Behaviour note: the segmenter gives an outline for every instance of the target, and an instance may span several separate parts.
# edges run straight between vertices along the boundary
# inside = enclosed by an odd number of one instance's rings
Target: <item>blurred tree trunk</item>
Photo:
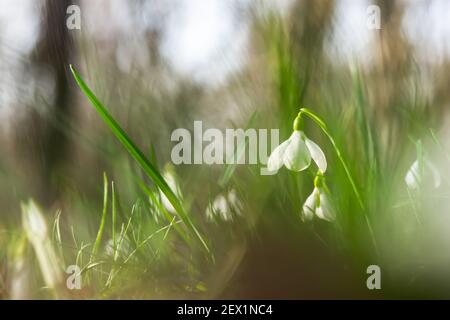
[[[402,30],[402,20],[406,5],[405,2],[396,0],[379,0],[375,3],[380,7],[381,21],[381,29],[372,31],[377,33],[377,41],[375,45],[375,64],[368,78],[370,82],[370,99],[374,109],[373,111],[377,116],[380,126],[384,129],[379,132],[386,147],[386,156],[390,158],[389,163],[395,163],[398,157],[401,148],[390,141],[396,141],[395,137],[404,134],[410,130],[406,124],[404,109],[412,107],[411,104],[416,102],[410,100],[410,96],[411,89],[417,90],[411,86],[411,73],[413,70],[413,59],[414,51],[404,34]]]
[[[305,104],[306,95],[309,91],[307,90],[311,82],[320,81],[321,74],[315,72],[318,66],[323,70],[326,63],[323,52],[326,36],[330,34],[335,10],[335,0],[317,0],[313,1],[305,0],[300,0],[295,2],[288,18],[289,28],[289,39],[293,57],[292,66],[294,69],[294,88],[291,88],[291,94],[297,95],[291,101],[292,112],[285,121],[289,121],[295,117],[298,111],[299,106]]]
[[[293,7],[290,19],[291,26],[290,31],[290,37],[297,63],[301,66],[304,71],[308,73],[319,63],[322,56],[322,51],[325,38],[329,32],[332,25],[332,19],[334,14],[335,4],[334,0],[317,0],[315,1],[296,1]]]
[[[20,165],[24,180],[27,184],[28,192],[42,204],[49,205],[56,199],[58,191],[55,181],[58,176],[57,171],[67,150],[68,137],[61,120],[68,120],[72,114],[69,101],[69,91],[67,67],[73,45],[66,24],[66,11],[68,6],[75,3],[74,1],[64,0],[46,0],[42,7],[40,33],[40,39],[32,54],[30,66],[35,70],[49,70],[54,85],[51,100],[44,102],[44,112],[35,106],[43,102],[35,100],[16,130],[18,154],[21,160]]]
[[[381,11],[381,28],[378,33],[378,60],[377,66],[380,84],[383,88],[383,94],[376,95],[385,101],[379,101],[382,106],[386,107],[396,103],[395,98],[399,98],[399,88],[411,70],[413,50],[402,32],[401,27],[402,19],[405,7],[403,3],[395,0],[378,0],[377,2]]]
[[[304,105],[310,83],[315,80],[320,81],[321,75],[314,72],[319,65],[322,70],[325,62],[323,49],[326,37],[329,33],[331,28],[335,9],[335,0],[318,0],[314,1],[304,0],[297,0],[292,5],[286,18],[281,19],[276,15],[267,24],[263,21],[261,30],[267,35],[266,44],[268,48],[272,48],[275,44],[276,50],[270,49],[276,54],[268,57],[269,63],[274,65],[273,74],[277,92],[278,104],[281,111],[279,128],[282,136],[290,134],[292,120],[298,114],[299,106]]]

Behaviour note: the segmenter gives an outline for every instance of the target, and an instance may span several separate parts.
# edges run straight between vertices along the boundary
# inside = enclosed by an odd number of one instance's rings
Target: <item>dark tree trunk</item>
[[[30,67],[39,70],[49,70],[50,74],[55,85],[51,101],[33,101],[34,106],[30,106],[25,117],[18,126],[16,135],[19,140],[17,144],[19,156],[22,161],[19,163],[21,171],[27,184],[26,188],[29,195],[35,198],[41,203],[48,206],[58,197],[57,181],[59,176],[58,171],[67,150],[68,140],[67,131],[63,130],[63,123],[72,117],[69,90],[68,65],[73,43],[66,25],[66,11],[68,6],[75,3],[74,1],[64,0],[46,0],[41,13],[40,39],[31,57]],[[35,106],[43,103],[45,112]]]

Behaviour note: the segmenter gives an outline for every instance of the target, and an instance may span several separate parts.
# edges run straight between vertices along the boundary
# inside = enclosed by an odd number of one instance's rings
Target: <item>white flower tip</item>
[[[418,188],[419,184],[416,178],[415,178],[409,171],[405,177],[405,182],[408,188],[414,190]]]
[[[438,188],[441,184],[441,176],[439,172],[435,166],[430,162],[428,160],[427,164],[429,168],[430,169],[433,176],[433,180],[434,188]]]
[[[335,220],[335,216],[332,212],[332,211],[327,208],[326,208],[323,206],[318,206],[316,210],[316,215],[321,219],[325,220],[329,222],[333,222]]]
[[[425,159],[424,168],[422,172],[419,169],[419,163],[417,159],[412,165],[405,176],[405,182],[410,189],[414,190],[418,189],[421,183],[423,176],[431,174],[433,179],[433,184],[434,188],[438,188],[441,184],[441,176],[439,172],[435,166],[429,161]]]
[[[316,209],[317,201],[318,189],[314,188],[313,192],[311,193],[305,201],[304,205],[303,205],[301,213],[301,217],[302,221],[309,221],[313,219],[314,213]]]
[[[47,229],[46,222],[40,210],[33,200],[31,200],[26,204],[21,204],[22,212],[22,218],[23,226],[29,238],[39,239],[40,240],[44,240],[47,236]]]
[[[307,221],[311,221],[313,219],[314,213],[314,208],[312,208],[308,206],[305,204],[302,209],[301,216],[301,220],[305,222]]]
[[[281,167],[283,163],[283,161],[281,157],[277,159],[275,159],[275,157],[273,154],[269,157],[267,165],[267,170],[270,172],[278,172],[278,171]]]
[[[335,212],[328,197],[323,193],[320,193],[320,204],[316,209],[316,215],[320,218],[327,221],[331,222],[335,220]]]
[[[307,147],[311,155],[311,157],[317,165],[321,172],[325,174],[327,167],[327,161],[325,155],[320,147],[310,139],[306,138],[305,141]]]
[[[267,165],[267,169],[271,172],[277,172],[283,165],[283,161],[285,153],[286,150],[290,142],[290,138],[276,147],[273,151],[269,157]]]

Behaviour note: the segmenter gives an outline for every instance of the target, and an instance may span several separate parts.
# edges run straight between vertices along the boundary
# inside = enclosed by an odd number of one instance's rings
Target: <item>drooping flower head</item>
[[[301,126],[301,114],[298,115],[294,122],[294,128],[293,132],[289,138],[278,146],[270,155],[267,166],[269,171],[278,171],[283,165],[290,170],[298,172],[307,169],[310,165],[312,158],[322,173],[326,172],[327,166],[327,162],[324,154],[320,147],[311,140],[307,138],[303,131],[300,130]]]
[[[415,190],[419,189],[421,185],[425,178],[431,175],[433,180],[433,184],[434,188],[438,188],[441,183],[441,178],[440,174],[437,169],[431,161],[425,159],[421,161],[415,160],[409,169],[405,176],[405,182],[410,189]]]
[[[236,193],[235,189],[231,189],[228,193],[222,193],[215,197],[212,203],[209,204],[206,210],[206,217],[211,221],[215,220],[216,217],[223,221],[231,221],[236,216],[241,215],[242,208],[242,204]]]
[[[303,221],[308,221],[312,220],[315,214],[319,218],[327,221],[331,221],[335,220],[335,212],[332,207],[331,202],[328,196],[328,191],[325,185],[323,174],[319,171],[314,181],[314,189],[310,196],[306,200],[302,208],[301,217]]]

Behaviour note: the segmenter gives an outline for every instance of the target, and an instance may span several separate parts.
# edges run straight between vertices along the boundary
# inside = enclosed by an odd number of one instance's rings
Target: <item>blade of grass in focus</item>
[[[165,195],[169,201],[173,206],[183,222],[191,233],[192,233],[199,242],[206,253],[212,258],[212,254],[205,240],[191,220],[178,198],[168,185],[159,172],[151,163],[134,143],[101,103],[90,89],[85,83],[72,65],[70,65],[70,69],[76,81],[80,88],[90,101],[103,120],[113,132],[117,138],[127,150],[130,154],[138,163],[151,180],[156,184]]]
[[[173,221],[174,217],[170,215],[170,214],[164,207],[152,192],[143,182],[139,180],[137,182],[143,192],[148,196],[150,201],[155,205],[166,218],[169,221]],[[177,226],[175,226],[175,228],[181,237],[186,241],[187,241],[187,236],[183,230]]]

